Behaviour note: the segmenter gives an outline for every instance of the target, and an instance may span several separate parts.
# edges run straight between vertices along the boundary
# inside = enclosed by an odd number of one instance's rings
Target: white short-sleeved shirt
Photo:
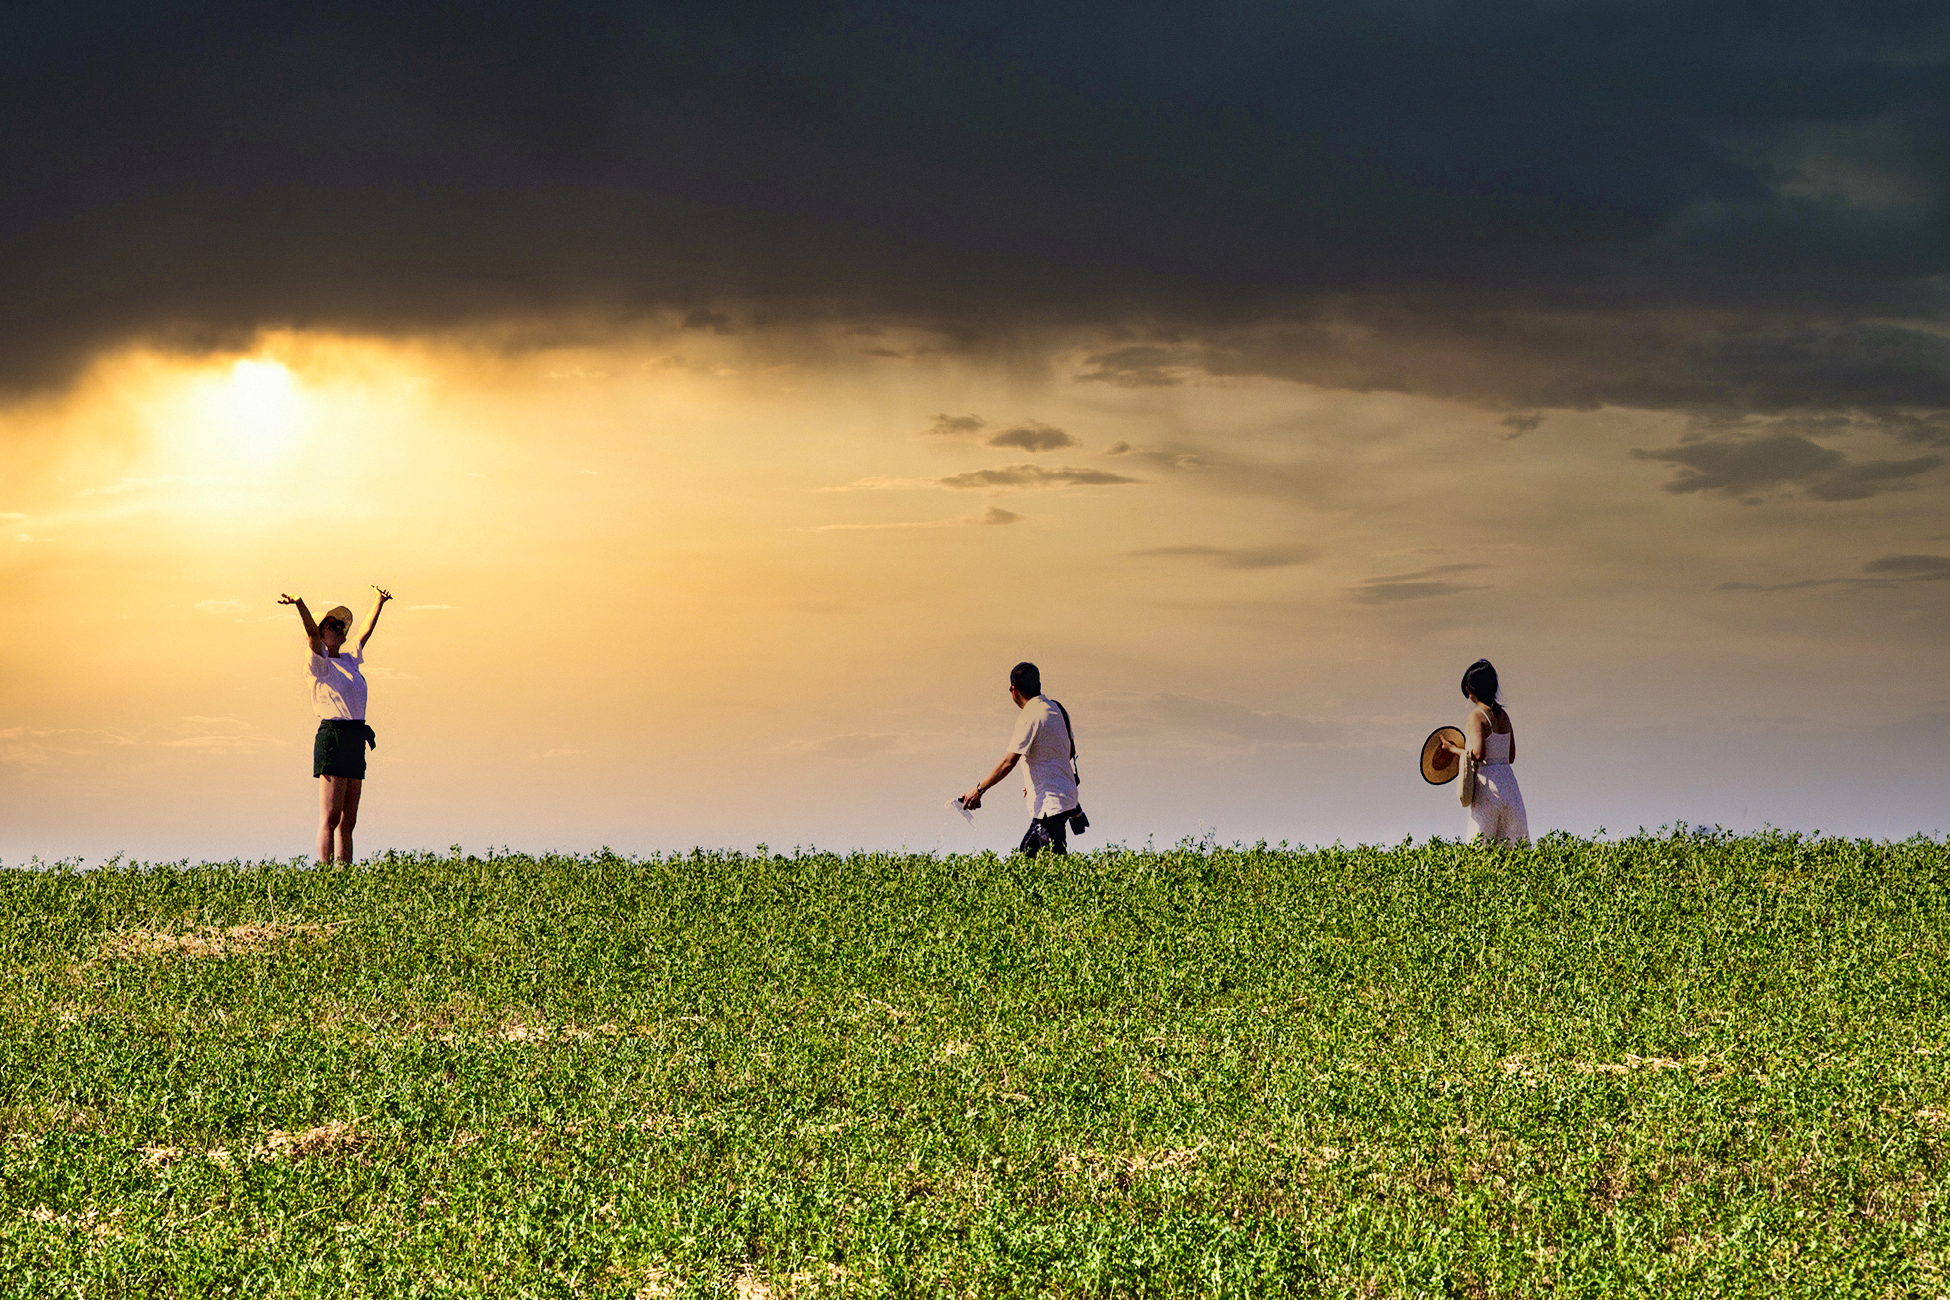
[[[1078,808],[1079,797],[1073,769],[1071,737],[1061,711],[1045,696],[1039,695],[1022,705],[1010,743],[1010,751],[1023,756],[1027,775],[1026,797],[1032,819],[1051,816]]]
[[[334,657],[313,653],[308,654],[314,712],[318,718],[363,720],[366,716],[368,685],[362,673],[363,655],[347,650]]]

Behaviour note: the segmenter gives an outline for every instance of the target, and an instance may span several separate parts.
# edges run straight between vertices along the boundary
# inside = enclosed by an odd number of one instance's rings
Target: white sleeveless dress
[[[1513,745],[1513,733],[1492,733],[1485,737],[1483,762],[1479,764],[1475,800],[1466,810],[1470,841],[1485,838],[1515,845],[1529,840],[1526,811],[1510,759]]]

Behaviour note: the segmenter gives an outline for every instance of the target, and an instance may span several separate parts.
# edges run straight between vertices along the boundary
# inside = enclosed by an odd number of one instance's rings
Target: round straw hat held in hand
[[[1465,743],[1465,734],[1454,726],[1443,726],[1433,731],[1425,741],[1420,754],[1420,768],[1423,778],[1430,784],[1441,785],[1452,781],[1460,774],[1461,766],[1458,754],[1444,747],[1444,742],[1460,747]]]

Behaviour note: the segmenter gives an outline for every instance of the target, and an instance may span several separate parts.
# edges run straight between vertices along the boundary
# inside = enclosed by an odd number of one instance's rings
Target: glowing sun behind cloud
[[[238,359],[231,367],[229,378],[213,394],[214,413],[245,449],[258,454],[268,454],[285,445],[296,428],[302,408],[302,398],[290,369],[277,361]]]

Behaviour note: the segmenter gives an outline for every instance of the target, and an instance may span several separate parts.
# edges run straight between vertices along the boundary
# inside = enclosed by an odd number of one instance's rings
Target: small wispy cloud
[[[1899,574],[1910,580],[1939,580],[1950,579],[1950,557],[1915,554],[1897,554],[1877,558],[1864,564],[1864,572],[1874,574]]]
[[[1308,563],[1317,553],[1309,547],[1286,544],[1255,547],[1223,547],[1208,545],[1187,545],[1147,548],[1129,552],[1131,556],[1143,558],[1205,560],[1220,568],[1250,570],[1286,567]]]
[[[1372,577],[1346,591],[1357,602],[1372,604],[1387,604],[1442,597],[1480,589],[1481,585],[1458,582],[1451,576],[1483,569],[1488,566],[1475,563],[1457,563],[1437,566],[1413,572]]]
[[[228,715],[185,715],[179,720],[196,734],[155,742],[159,747],[182,749],[214,754],[237,753],[253,753],[286,746],[286,741],[256,733],[253,723]]]
[[[877,491],[932,488],[940,485],[937,480],[881,476],[869,476],[844,485],[813,489],[818,492]]]
[[[1950,581],[1950,557],[1918,554],[1894,554],[1873,559],[1862,566],[1861,576],[1840,576],[1821,578],[1806,578],[1773,583],[1762,583],[1733,581],[1720,583],[1712,589],[1717,592],[1758,593],[1792,591],[1831,587],[1867,589],[1885,589],[1918,582]]]
[[[964,738],[946,733],[916,730],[894,732],[852,733],[815,738],[799,738],[788,740],[773,746],[774,753],[800,754],[841,761],[934,751],[951,742],[960,743]]]
[[[446,610],[453,609],[454,605],[443,603],[437,604],[418,604],[405,606],[406,610]]]
[[[138,743],[135,737],[121,733],[98,729],[13,727],[0,728],[0,763],[26,769],[39,769],[63,758],[86,758],[97,754],[102,747],[126,747]]]
[[[924,528],[954,528],[974,526],[1003,526],[1020,522],[1027,516],[991,505],[979,515],[939,520],[911,521],[876,523],[845,523],[816,526],[806,531],[818,532],[894,530]]]
[[[876,476],[860,479],[843,486],[814,489],[821,492],[904,490],[943,488],[955,490],[987,489],[1006,490],[1028,490],[1070,487],[1139,484],[1143,480],[1102,470],[1076,467],[1021,464],[966,472],[937,478],[923,479]]]
[[[981,515],[961,521],[970,526],[1003,526],[1021,522],[1025,515],[990,505]]]
[[[989,432],[994,426],[975,414],[956,416],[941,413],[936,415],[925,432],[927,436],[966,438],[982,437],[983,445],[998,448],[1007,448],[1034,453],[1041,453],[1080,446],[1079,440],[1062,428],[1035,420],[1026,421]]]
[[[983,418],[974,414],[951,416],[945,413],[939,413],[934,418],[925,432],[929,436],[952,437],[973,437],[989,426]]]
[[[585,753],[582,749],[570,747],[557,747],[528,756],[533,759],[546,760],[575,755]]]
[[[0,512],[0,520],[16,521],[28,518],[27,514],[15,512]]]
[[[1676,494],[1708,492],[1741,500],[1745,504],[1759,504],[1769,490],[1797,489],[1808,498],[1832,502],[1860,500],[1882,492],[1904,490],[1914,486],[1913,479],[1945,464],[1945,457],[1936,453],[1908,459],[1851,462],[1843,452],[1821,445],[1797,433],[1775,432],[1759,436],[1703,436],[1663,449],[1632,449],[1632,458],[1671,465],[1675,473],[1662,490]]]
[[[1210,468],[1207,459],[1194,451],[1168,448],[1149,448],[1136,446],[1125,440],[1118,440],[1109,445],[1103,454],[1114,457],[1132,457],[1167,470],[1194,471]]]
[[[272,737],[243,734],[210,734],[158,742],[161,747],[177,748],[212,754],[236,753],[240,754],[260,752],[267,749],[284,747],[286,742]]]
[[[1003,430],[985,440],[985,445],[998,448],[1012,448],[1033,453],[1049,452],[1079,446],[1079,440],[1061,428],[1035,421],[1030,421]]]
[[[1090,733],[1116,748],[1165,744],[1215,752],[1245,753],[1284,750],[1328,744],[1347,744],[1351,729],[1346,720],[1257,711],[1228,701],[1170,693],[1152,694],[1109,693],[1085,698],[1081,706],[1095,719]]]
[[[1104,486],[1138,484],[1142,480],[1102,470],[1063,466],[1048,466],[1022,464],[967,472],[933,480],[940,486],[958,490],[993,488],[1028,490],[1082,486]]]
[[[248,605],[240,599],[207,599],[195,603],[194,608],[207,613],[242,613],[248,610]]]

